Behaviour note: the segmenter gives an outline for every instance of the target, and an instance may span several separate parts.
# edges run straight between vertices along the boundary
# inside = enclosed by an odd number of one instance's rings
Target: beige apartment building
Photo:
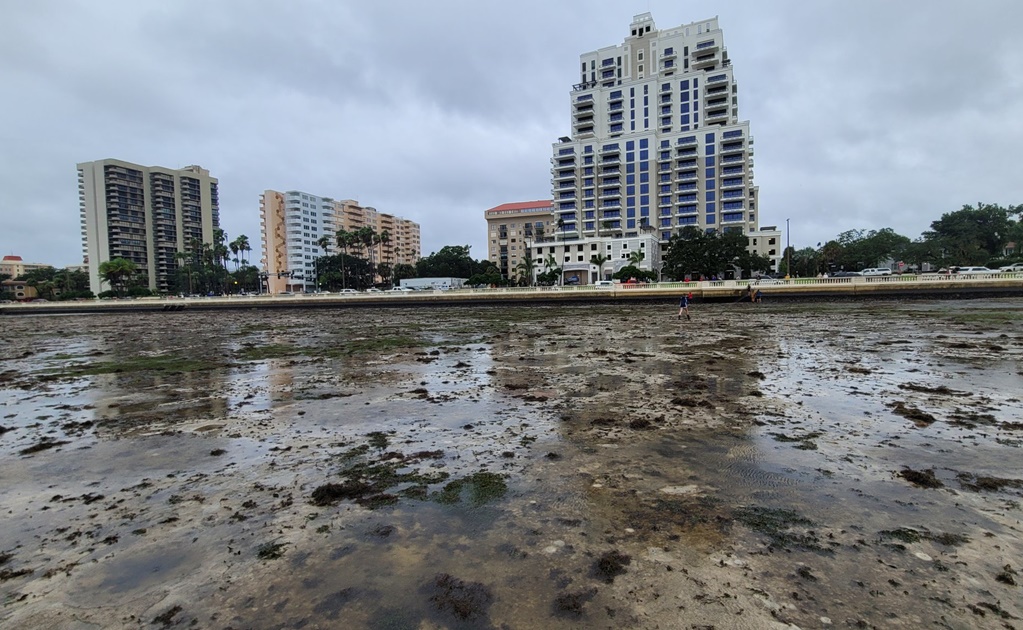
[[[0,262],[0,275],[9,275],[12,280],[16,279],[28,272],[36,269],[40,269],[53,266],[48,264],[38,263],[28,263],[24,262],[21,256],[13,255],[5,255]]]
[[[268,290],[272,293],[289,292],[311,292],[316,290],[316,259],[322,256],[342,253],[335,240],[339,230],[353,232],[368,226],[380,235],[387,234],[388,240],[361,253],[374,264],[414,264],[421,257],[420,225],[406,219],[379,212],[374,208],[360,205],[356,200],[337,200],[300,191],[286,191],[266,190],[260,197],[262,264],[262,271],[266,274]],[[319,245],[325,237],[326,250]]]
[[[557,229],[553,224],[553,216],[554,206],[551,200],[507,203],[485,210],[488,233],[488,260],[496,266],[504,278],[513,279],[517,276],[516,268],[533,243],[553,236],[552,232]]]
[[[103,262],[118,258],[130,259],[147,277],[150,290],[162,292],[174,290],[178,262],[175,255],[186,250],[192,239],[212,244],[214,231],[219,225],[218,180],[202,167],[193,165],[178,169],[140,165],[113,158],[77,164],[83,256],[88,262],[90,289],[97,294],[110,288],[100,278],[99,267]]]

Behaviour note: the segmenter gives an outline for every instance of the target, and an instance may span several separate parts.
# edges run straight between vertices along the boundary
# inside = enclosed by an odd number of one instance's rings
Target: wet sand
[[[920,628],[1023,628],[1020,521],[1023,516],[1023,299],[900,303],[695,305],[692,322],[678,321],[670,305],[612,305],[365,311],[168,313],[5,318],[0,366],[0,589],[2,627],[393,628]]]

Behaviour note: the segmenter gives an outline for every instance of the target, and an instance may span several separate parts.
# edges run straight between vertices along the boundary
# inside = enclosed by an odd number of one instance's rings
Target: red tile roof
[[[14,255],[8,255],[3,257],[2,261],[8,261],[12,262],[17,261],[23,261],[22,257]]]
[[[487,210],[487,212],[535,209],[553,208],[553,200],[537,200],[537,201],[506,203]]]

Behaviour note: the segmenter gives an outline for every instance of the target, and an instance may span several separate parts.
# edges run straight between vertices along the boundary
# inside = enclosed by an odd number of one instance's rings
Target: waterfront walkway
[[[591,285],[550,287],[464,288],[443,291],[381,292],[346,294],[326,293],[282,296],[254,295],[190,298],[165,297],[0,304],[0,315],[15,315],[141,311],[166,311],[265,308],[324,308],[467,305],[523,303],[553,303],[637,301],[675,301],[682,293],[692,293],[694,302],[736,302],[744,300],[748,286],[761,291],[765,302],[799,299],[828,300],[853,299],[904,299],[911,298],[950,299],[980,297],[1023,297],[1023,272],[982,275],[942,275],[936,274],[822,278],[796,278],[785,280],[732,280],[638,284],[616,284],[611,287],[597,288]]]

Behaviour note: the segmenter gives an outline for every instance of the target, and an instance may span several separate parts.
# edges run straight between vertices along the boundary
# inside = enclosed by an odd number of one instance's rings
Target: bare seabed
[[[1023,624],[1019,581],[1023,424],[1023,301],[693,306],[693,322],[677,322],[672,305],[419,310],[360,313],[139,314],[126,316],[10,318],[1,334],[9,358],[0,363],[0,506],[6,514],[0,536],[0,625],[13,627],[412,628],[702,627],[1001,627]]]

